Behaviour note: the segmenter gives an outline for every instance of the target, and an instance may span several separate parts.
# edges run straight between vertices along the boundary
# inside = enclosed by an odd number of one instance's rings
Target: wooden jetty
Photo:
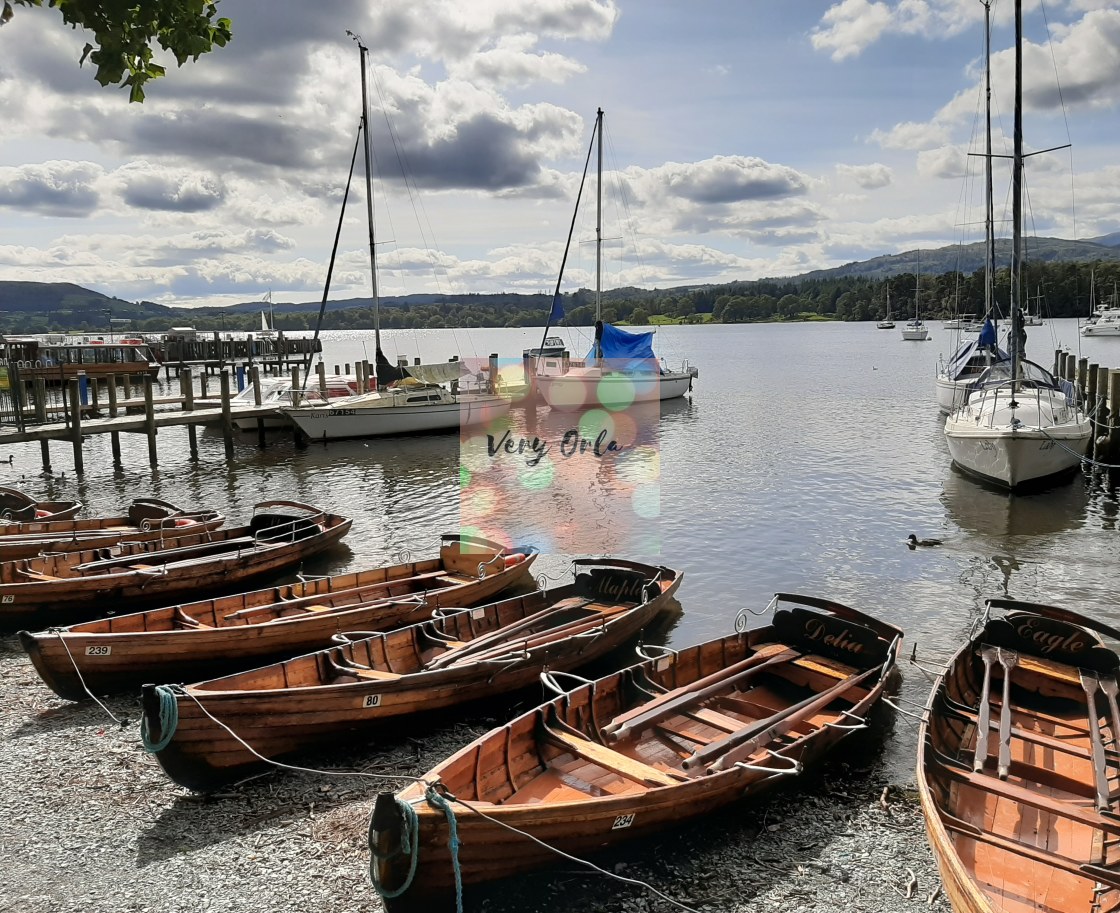
[[[83,439],[89,435],[110,434],[114,466],[121,464],[120,434],[127,432],[147,436],[150,464],[158,465],[156,439],[160,428],[186,426],[191,460],[198,460],[197,429],[199,425],[216,425],[222,429],[227,460],[234,456],[235,431],[233,417],[253,418],[275,414],[277,405],[262,405],[259,365],[250,367],[249,382],[255,391],[255,404],[231,406],[232,399],[237,393],[229,368],[219,372],[217,398],[211,398],[206,372],[200,373],[197,394],[193,367],[184,364],[178,376],[180,392],[175,396],[156,396],[151,376],[134,388],[142,390],[142,397],[120,397],[119,384],[125,383],[125,377],[89,378],[82,376],[72,378],[60,392],[56,389],[54,402],[41,378],[11,386],[12,411],[0,420],[0,444],[40,442],[44,470],[51,471],[50,441],[70,441],[73,450],[75,472],[84,472]],[[326,390],[325,366],[320,362],[310,386]],[[299,367],[291,367],[292,390],[301,388]],[[359,365],[359,378],[369,376],[369,364]],[[262,426],[258,434],[258,446],[265,447],[266,437]]]

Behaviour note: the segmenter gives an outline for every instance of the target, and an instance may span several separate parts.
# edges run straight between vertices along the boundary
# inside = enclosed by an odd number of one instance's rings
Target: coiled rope
[[[401,847],[386,855],[382,855],[375,845],[373,819],[371,814],[368,829],[367,838],[370,855],[369,872],[371,883],[381,897],[385,899],[394,899],[404,894],[411,887],[418,864],[418,850],[419,826],[417,814],[412,805],[397,798],[396,803],[402,814],[402,834]],[[410,864],[407,876],[400,887],[395,890],[386,889],[380,881],[377,862],[389,860],[400,853],[410,856]]]
[[[158,685],[155,690],[159,697],[159,711],[160,729],[162,736],[158,742],[152,743],[146,715],[141,720],[141,736],[144,747],[150,753],[157,753],[165,748],[170,742],[174,735],[178,722],[178,712],[176,695],[172,686],[164,685]]]

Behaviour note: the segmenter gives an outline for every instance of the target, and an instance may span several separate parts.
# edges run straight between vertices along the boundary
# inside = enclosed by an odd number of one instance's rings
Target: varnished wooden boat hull
[[[336,544],[349,531],[352,520],[292,502],[265,502],[257,508],[295,507],[308,512],[276,527],[260,528],[256,523],[263,515],[257,514],[248,526],[186,535],[165,545],[160,542],[123,543],[113,546],[0,563],[0,628],[35,623],[63,623],[81,615],[102,617],[142,606],[165,602],[183,593],[224,592],[247,580],[281,572]]]
[[[727,769],[683,775],[681,743],[659,733],[647,738],[658,760],[640,754],[602,736],[644,706],[633,698],[650,682],[672,693],[768,656],[781,663],[785,643],[771,627],[725,637],[659,657],[577,687],[476,740],[423,776],[423,782],[377,798],[369,842],[385,861],[373,863],[388,891],[400,891],[407,877],[395,852],[394,828],[399,822],[399,802],[409,803],[417,815],[418,847],[415,876],[400,898],[386,902],[389,909],[454,909],[454,864],[449,847],[449,825],[443,810],[425,800],[426,784],[437,783],[451,795],[459,841],[457,863],[464,885],[508,877],[562,860],[553,849],[583,857],[609,847],[632,842],[760,793],[784,778],[774,771],[813,764],[855,728],[826,722],[865,717],[883,693],[902,632],[846,608],[808,597],[784,596],[805,605],[844,610],[846,620],[874,625],[883,649],[881,660],[869,665],[845,715],[828,705],[801,721],[781,745],[781,758],[765,766],[730,764]],[[687,711],[703,728],[705,720],[724,726],[727,709],[697,704]],[[807,663],[789,673],[803,677],[808,691],[821,659],[796,652],[794,661]],[[697,751],[718,749],[715,737],[698,743]],[[559,731],[565,741],[553,747],[547,731]],[[585,747],[569,759],[567,745],[575,742]],[[770,723],[762,722],[754,730],[763,732]],[[563,734],[580,732],[583,741]]]
[[[1010,614],[988,618],[979,633],[961,648],[934,684],[919,733],[918,787],[930,843],[938,863],[946,893],[956,913],[1066,913],[1073,910],[1115,910],[1120,908],[1120,800],[1120,755],[1115,751],[1120,719],[1105,689],[1114,690],[1118,657],[1101,643],[1094,630],[1119,639],[1120,632],[1058,608],[1003,600],[989,600],[990,608]],[[1008,682],[1007,712],[1004,716],[1004,681]],[[988,739],[978,745],[978,734],[985,732]],[[1102,739],[1095,745],[1094,727]]]
[[[119,516],[77,519],[48,519],[0,524],[0,562],[35,557],[45,552],[72,552],[115,545],[125,541],[134,542],[158,541],[166,543],[204,531],[216,530],[224,524],[224,517],[215,511],[184,511],[169,503],[150,499],[136,499],[127,514]]]
[[[378,631],[427,619],[436,607],[468,607],[488,601],[507,588],[535,586],[530,572],[537,554],[526,548],[523,560],[508,565],[490,559],[514,553],[496,544],[475,542],[465,551],[458,536],[446,536],[437,558],[320,578],[73,625],[65,629],[36,633],[20,632],[21,642],[43,681],[60,696],[73,700],[86,698],[86,687],[95,694],[153,683],[196,681],[326,647],[334,635],[346,631]],[[189,625],[189,618],[202,623],[198,626]]]
[[[618,560],[595,563],[646,569],[649,579],[660,577],[657,593],[576,635],[530,647],[515,639],[495,659],[381,678],[329,684],[323,670],[329,663],[328,655],[344,649],[351,658],[364,648],[367,659],[376,646],[397,658],[384,664],[399,669],[415,641],[413,631],[435,624],[456,643],[471,643],[476,622],[482,632],[494,632],[577,596],[574,585],[513,598],[427,623],[268,667],[187,687],[176,694],[176,720],[170,742],[155,754],[168,776],[190,789],[206,790],[257,771],[262,766],[260,757],[277,758],[326,740],[369,730],[419,712],[437,710],[535,685],[543,669],[566,670],[594,661],[632,640],[666,608],[682,580],[676,572]],[[169,727],[161,715],[161,702],[169,692],[146,685],[143,691],[144,725],[152,743],[165,738]]]

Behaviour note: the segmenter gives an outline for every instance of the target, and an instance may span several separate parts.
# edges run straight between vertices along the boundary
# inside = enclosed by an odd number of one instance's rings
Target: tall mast
[[[1011,266],[1011,335],[1010,346],[1012,361],[1012,393],[1018,392],[1025,335],[1022,331],[1021,297],[1022,195],[1023,145],[1022,110],[1022,11],[1021,0],[1015,0],[1015,77],[1012,188],[1013,220],[1013,236]]]
[[[602,186],[603,164],[603,110],[598,107],[596,128],[597,134],[597,198],[596,221],[596,323],[601,322],[601,271],[602,249]],[[596,333],[596,356],[601,358],[600,336]]]
[[[985,8],[985,93],[986,99],[985,200],[985,317],[994,319],[993,287],[995,270],[992,147],[991,126],[991,33],[990,18],[991,0],[981,0]]]
[[[370,264],[372,281],[372,296],[375,336],[375,347],[378,354],[382,352],[380,340],[378,279],[376,269],[374,219],[372,183],[372,146],[369,115],[367,81],[367,61],[368,49],[359,42],[361,69],[362,104],[362,126],[364,137],[364,148],[367,214]]]

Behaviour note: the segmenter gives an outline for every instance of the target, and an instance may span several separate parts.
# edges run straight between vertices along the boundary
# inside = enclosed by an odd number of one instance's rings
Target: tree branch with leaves
[[[103,86],[116,84],[130,89],[129,102],[144,102],[146,82],[165,75],[165,68],[153,61],[155,43],[174,56],[179,66],[229,42],[232,38],[230,19],[217,17],[217,0],[48,0],[47,5],[60,11],[64,23],[75,29],[81,27],[93,33],[94,41],[86,43],[79,62],[80,66],[88,59],[96,68],[95,78]],[[0,25],[7,24],[14,16],[13,5],[43,7],[43,0],[4,0],[0,18]]]

